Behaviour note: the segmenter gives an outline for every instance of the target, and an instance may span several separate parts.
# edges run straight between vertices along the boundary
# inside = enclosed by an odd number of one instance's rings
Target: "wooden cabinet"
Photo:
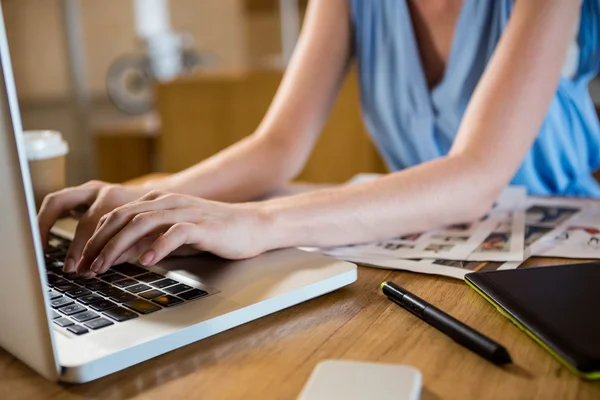
[[[212,155],[253,132],[266,112],[282,77],[282,71],[226,71],[200,74],[160,85],[157,90],[157,106],[161,121],[161,132],[158,145],[159,170],[166,172],[175,172],[188,167]],[[384,167],[363,126],[360,115],[357,79],[355,74],[351,73],[342,88],[310,159],[298,179],[315,182],[343,182],[359,172],[385,172]]]

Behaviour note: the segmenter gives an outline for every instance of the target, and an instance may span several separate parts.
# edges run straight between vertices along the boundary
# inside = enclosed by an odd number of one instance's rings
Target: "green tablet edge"
[[[558,354],[539,338],[508,313],[498,304],[475,286],[465,278],[464,281],[476,292],[496,308],[498,312],[508,319],[521,330],[524,332],[539,345],[554,357],[570,371],[579,377],[589,380],[600,380],[600,371],[589,372],[585,373],[579,370],[568,362]]]

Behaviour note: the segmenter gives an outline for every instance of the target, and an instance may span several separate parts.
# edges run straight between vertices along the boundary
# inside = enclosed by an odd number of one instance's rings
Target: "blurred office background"
[[[61,131],[70,143],[68,180],[71,185],[95,178],[118,182],[146,173],[160,171],[173,172],[197,162],[251,132],[259,122],[275,90],[293,48],[306,6],[306,0],[1,0],[25,129],[53,129]],[[384,171],[383,166],[365,133],[360,119],[356,81],[352,72],[340,94],[315,153],[300,178],[315,181],[342,181],[361,171]],[[142,63],[151,52],[179,57],[173,63],[162,65]],[[591,90],[600,104],[600,82],[593,82]],[[106,87],[112,87],[113,101],[109,97]],[[140,70],[161,76],[139,75]],[[197,68],[185,68],[186,63]]]

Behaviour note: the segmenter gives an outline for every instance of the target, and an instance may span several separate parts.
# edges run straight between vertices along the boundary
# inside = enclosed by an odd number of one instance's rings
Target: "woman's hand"
[[[74,272],[78,261],[81,257],[85,245],[93,234],[101,217],[119,206],[136,199],[147,193],[150,189],[140,186],[126,186],[110,184],[98,181],[91,181],[79,186],[65,189],[47,196],[42,203],[38,216],[38,220],[43,244],[47,247],[50,230],[58,219],[70,216],[77,217],[79,221],[75,235],[67,254],[64,268],[65,272]]]
[[[111,266],[130,259],[139,259],[140,263],[147,266],[153,265],[175,251],[184,251],[185,255],[191,252],[207,251],[222,257],[232,259],[241,259],[255,256],[269,249],[269,219],[257,203],[231,204],[210,201],[191,196],[154,191],[137,200],[119,207],[100,218],[95,231],[85,246],[82,257],[77,266],[77,272],[81,274],[91,273],[100,274],[108,270]]]

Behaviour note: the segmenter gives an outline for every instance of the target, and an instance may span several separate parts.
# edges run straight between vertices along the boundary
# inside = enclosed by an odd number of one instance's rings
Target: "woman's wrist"
[[[140,186],[148,192],[155,190],[174,193],[187,194],[181,189],[186,185],[181,183],[179,178],[176,174],[165,177],[158,178],[147,181],[140,185]]]
[[[288,206],[281,204],[278,198],[254,203],[247,203],[252,205],[255,211],[257,219],[259,222],[259,231],[265,241],[265,251],[276,249],[300,246],[305,244],[304,233],[304,228],[310,224],[304,223],[298,226],[291,220],[292,214],[288,212]]]

